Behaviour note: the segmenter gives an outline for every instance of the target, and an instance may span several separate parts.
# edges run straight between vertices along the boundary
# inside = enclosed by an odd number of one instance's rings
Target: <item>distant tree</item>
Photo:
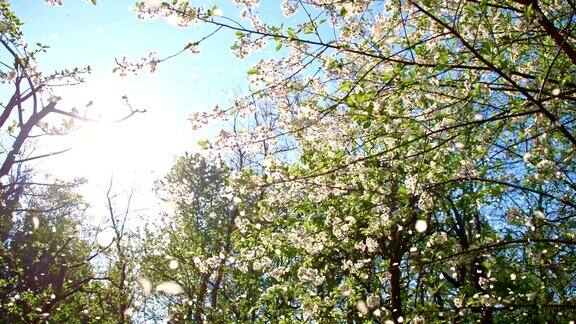
[[[236,276],[230,264],[234,262],[233,242],[234,224],[238,211],[231,200],[226,198],[225,183],[228,172],[226,168],[207,163],[204,159],[197,155],[186,155],[179,159],[165,179],[157,182],[157,190],[163,199],[174,205],[174,214],[166,219],[165,226],[149,231],[146,246],[147,253],[141,265],[143,277],[157,285],[163,282],[174,282],[182,287],[182,294],[171,298],[170,307],[171,318],[200,321],[204,319],[234,317],[230,302],[237,294],[239,282],[234,279]]]
[[[138,261],[141,257],[141,250],[140,241],[134,230],[128,228],[127,224],[130,220],[130,215],[133,211],[131,205],[135,189],[133,188],[125,195],[121,193],[114,193],[113,183],[111,179],[106,195],[106,206],[108,213],[104,228],[98,228],[97,242],[104,251],[99,255],[99,259],[93,270],[106,276],[106,281],[102,281],[99,288],[95,292],[94,301],[91,305],[89,314],[92,318],[97,316],[112,323],[124,323],[131,322],[134,313],[138,308],[139,297],[136,290],[137,286]]]
[[[0,256],[2,267],[0,271],[0,318],[8,322],[78,322],[87,320],[90,304],[104,281],[110,280],[96,273],[91,262],[105,249],[89,243],[89,237],[79,229],[86,216],[84,201],[71,190],[79,181],[64,182],[51,180],[48,176],[37,173],[30,167],[28,162],[65,153],[68,149],[34,155],[34,143],[37,138],[64,134],[73,127],[76,120],[90,121],[83,112],[76,108],[65,109],[60,107],[60,99],[56,94],[56,87],[70,86],[83,82],[84,76],[90,72],[90,67],[66,69],[47,74],[42,72],[37,63],[38,56],[47,51],[48,46],[41,44],[28,46],[20,28],[23,23],[10,9],[8,1],[0,0],[0,80],[4,85],[0,95],[5,97],[0,100],[0,237],[1,241]],[[130,109],[127,117],[141,111]]]
[[[83,238],[79,230],[81,223],[85,217],[85,205],[77,194],[72,193],[68,187],[50,186],[34,191],[34,196],[28,195],[15,216],[15,220],[3,241],[0,254],[3,266],[0,272],[0,317],[10,322],[38,322],[44,320],[61,322],[72,321],[83,316],[90,299],[93,284],[97,281],[105,279],[94,275],[90,261],[94,256],[94,250]]]

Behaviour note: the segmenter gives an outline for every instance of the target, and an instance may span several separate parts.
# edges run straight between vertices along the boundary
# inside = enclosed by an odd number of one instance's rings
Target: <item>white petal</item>
[[[417,220],[415,224],[415,228],[417,232],[422,233],[426,231],[427,229],[427,222],[424,220]]]

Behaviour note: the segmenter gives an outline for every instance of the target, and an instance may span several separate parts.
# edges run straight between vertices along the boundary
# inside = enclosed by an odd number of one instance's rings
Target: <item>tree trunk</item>
[[[398,323],[398,318],[403,316],[402,301],[401,293],[402,289],[401,284],[401,278],[400,263],[402,254],[401,253],[401,248],[399,238],[397,237],[398,233],[393,233],[390,242],[391,252],[390,264],[388,268],[390,276],[391,293],[390,293],[392,312],[392,317],[395,323]]]
[[[202,323],[203,321],[202,316],[204,312],[204,301],[206,294],[208,283],[210,277],[210,273],[207,273],[202,276],[202,282],[199,291],[198,290],[196,309],[195,316],[194,318],[197,323]]]

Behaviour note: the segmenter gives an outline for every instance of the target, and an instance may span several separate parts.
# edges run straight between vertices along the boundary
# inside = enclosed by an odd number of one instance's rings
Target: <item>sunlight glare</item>
[[[93,115],[89,118],[100,120],[95,122],[78,122],[78,128],[67,135],[66,145],[73,149],[60,159],[56,174],[64,174],[70,177],[81,176],[91,180],[102,180],[109,179],[111,175],[124,177],[128,179],[145,174],[156,173],[165,169],[172,163],[171,154],[175,154],[177,143],[183,132],[177,125],[179,121],[150,90],[140,85],[127,86],[122,80],[113,80],[109,82],[99,82],[90,85],[91,94],[79,91],[62,98],[69,98],[70,106],[83,106],[89,98],[94,98],[93,106],[89,108]],[[123,121],[113,122],[128,115],[130,110],[121,99],[126,92],[134,109],[146,109],[148,112],[135,114]],[[187,125],[183,118],[181,125]]]

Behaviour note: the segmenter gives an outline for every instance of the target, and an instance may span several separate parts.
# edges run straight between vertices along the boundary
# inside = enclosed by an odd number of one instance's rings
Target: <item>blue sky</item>
[[[234,32],[223,30],[200,45],[200,54],[185,53],[160,65],[155,73],[144,72],[136,76],[122,78],[112,72],[116,57],[126,56],[134,62],[151,51],[157,52],[160,59],[180,51],[187,44],[198,40],[214,30],[214,26],[196,25],[185,29],[176,27],[161,19],[150,21],[139,20],[132,10],[135,1],[100,0],[95,7],[87,1],[65,0],[62,7],[52,7],[39,0],[9,1],[12,9],[23,22],[24,39],[30,44],[39,42],[50,46],[48,52],[41,55],[38,62],[42,71],[46,73],[76,67],[90,65],[92,72],[83,85],[59,89],[58,95],[62,98],[60,109],[83,106],[93,100],[92,116],[99,116],[103,120],[113,120],[127,113],[127,109],[122,103],[121,97],[126,94],[135,108],[146,109],[145,113],[118,124],[105,122],[84,124],[76,131],[65,137],[37,142],[36,152],[40,154],[72,147],[72,151],[52,158],[39,160],[34,167],[38,170],[47,172],[58,178],[70,179],[82,176],[89,181],[78,190],[93,207],[92,212],[98,221],[98,215],[106,215],[106,193],[111,177],[114,177],[114,192],[124,192],[136,187],[133,209],[146,211],[134,213],[136,218],[154,218],[162,208],[152,191],[153,182],[164,175],[181,154],[198,150],[197,143],[200,139],[208,138],[216,131],[215,127],[193,132],[187,117],[194,111],[211,110],[214,105],[227,106],[233,96],[245,91],[247,86],[247,70],[261,58],[276,55],[273,43],[260,52],[242,60],[235,57],[229,49],[235,38]],[[288,19],[283,16],[280,9],[281,1],[261,1],[257,10],[264,21],[276,23],[287,20],[293,23],[298,15]],[[238,11],[231,1],[202,1],[207,8],[217,4],[227,17],[237,17]]]
[[[38,151],[59,150],[73,145],[74,150],[63,155],[38,162],[36,168],[62,178],[85,177],[90,182],[81,189],[88,202],[97,207],[103,204],[110,177],[114,176],[116,190],[125,190],[134,185],[140,198],[137,209],[153,208],[156,200],[151,199],[151,183],[164,174],[180,153],[197,150],[197,140],[210,136],[210,130],[193,132],[187,119],[190,112],[210,109],[214,104],[227,105],[233,93],[238,93],[246,83],[246,71],[257,59],[240,60],[234,57],[229,49],[235,35],[225,30],[203,43],[199,54],[185,53],[160,65],[155,73],[144,72],[134,77],[122,78],[112,73],[115,57],[125,56],[134,61],[151,51],[157,52],[159,59],[181,50],[188,42],[197,40],[213,29],[208,26],[196,26],[185,29],[174,27],[163,20],[139,21],[131,10],[134,1],[101,0],[94,6],[85,1],[67,0],[62,7],[51,7],[39,0],[11,1],[11,7],[25,24],[23,28],[24,36],[29,44],[40,42],[50,46],[49,51],[39,57],[40,68],[46,72],[90,65],[93,71],[84,85],[60,90],[62,108],[79,107],[93,100],[92,112],[105,120],[112,120],[126,113],[120,97],[126,93],[134,107],[148,110],[147,114],[137,115],[121,124],[105,123],[85,124],[77,131],[64,138],[40,142]],[[233,13],[235,8],[222,6],[224,13]]]

